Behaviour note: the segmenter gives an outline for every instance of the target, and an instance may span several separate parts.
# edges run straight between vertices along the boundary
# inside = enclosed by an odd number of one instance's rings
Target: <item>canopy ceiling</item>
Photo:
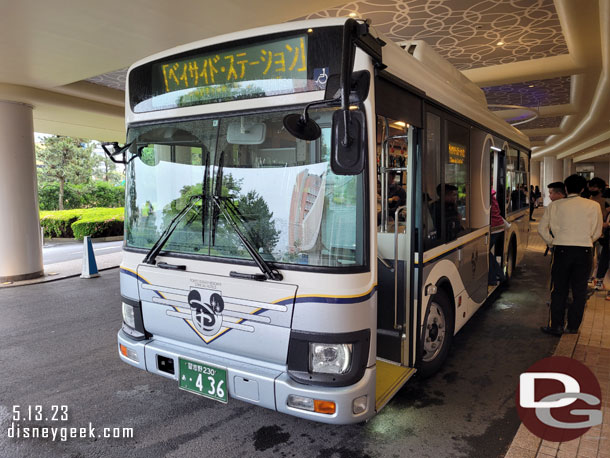
[[[343,16],[349,15],[372,19],[374,28],[394,41],[423,39],[484,90],[491,109],[514,123],[538,116],[517,126],[531,139],[534,157],[540,158],[549,155],[581,161],[607,160],[610,150],[610,0],[382,0],[366,0],[349,2],[270,0],[258,3],[246,0],[226,0],[220,4],[206,0],[177,0],[173,2],[107,0],[101,3],[87,0],[58,0],[51,2],[36,0],[0,0],[0,99],[24,101],[34,105],[36,131],[118,141],[124,140],[123,91],[126,67],[140,58],[177,45],[232,31],[296,19]]]

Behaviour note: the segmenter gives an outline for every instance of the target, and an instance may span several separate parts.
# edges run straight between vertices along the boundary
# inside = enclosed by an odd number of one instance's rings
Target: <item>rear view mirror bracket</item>
[[[127,165],[134,159],[137,157],[140,157],[140,154],[135,154],[127,161],[127,152],[133,143],[133,142],[125,144],[121,147],[117,142],[104,142],[100,144],[102,148],[107,157],[113,162],[119,164]],[[109,146],[113,148],[113,152],[108,149]],[[117,159],[116,156],[121,156],[121,159]]]
[[[362,38],[368,35],[369,23],[348,19],[345,24],[343,34],[343,56],[340,79],[341,103],[341,109],[336,111],[333,115],[331,167],[334,174],[341,175],[357,175],[364,170],[367,152],[366,119],[364,113],[358,107],[354,110],[350,110],[350,97],[353,81],[360,87],[360,96],[367,96],[370,83],[370,74],[358,72],[356,75],[352,75],[356,48],[356,44],[362,45]],[[378,49],[373,49],[372,42],[367,42],[367,46],[362,48],[377,61],[381,61],[381,43],[375,42]],[[367,87],[366,91],[362,90],[363,86]]]

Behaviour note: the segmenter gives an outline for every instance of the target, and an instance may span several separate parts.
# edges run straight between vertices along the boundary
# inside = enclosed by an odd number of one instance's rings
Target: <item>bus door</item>
[[[377,360],[376,409],[381,409],[389,400],[414,373],[412,357],[412,326],[413,314],[410,313],[412,301],[410,297],[412,274],[414,241],[414,210],[412,206],[414,159],[414,128],[403,121],[377,116],[377,130],[379,143],[378,170],[378,270]]]
[[[492,148],[490,152],[490,160],[491,172],[490,176],[491,182],[491,189],[496,190],[496,198],[498,202],[501,216],[506,219],[506,203],[507,199],[506,184],[506,154],[505,150],[499,150],[496,148]],[[498,238],[493,249],[493,253],[496,257],[500,266],[504,265],[504,261],[503,257],[504,253],[504,232],[502,232]]]

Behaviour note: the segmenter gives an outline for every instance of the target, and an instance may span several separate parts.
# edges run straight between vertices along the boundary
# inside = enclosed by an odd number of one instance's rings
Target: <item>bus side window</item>
[[[469,129],[463,126],[448,120],[446,124],[447,151],[444,170],[445,193],[444,191],[446,241],[452,240],[465,233],[471,227],[468,216],[469,206],[468,171],[469,159]]]
[[[440,167],[441,149],[441,119],[438,115],[428,112],[426,115],[426,146],[423,158],[423,171],[422,176],[423,184],[423,188],[422,192],[423,200],[424,249],[428,249],[442,243],[441,220],[441,215],[436,210],[439,198],[437,194],[437,187],[441,179]]]

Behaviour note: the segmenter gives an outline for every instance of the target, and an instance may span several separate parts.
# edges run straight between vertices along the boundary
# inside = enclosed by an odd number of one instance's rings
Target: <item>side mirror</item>
[[[355,175],[359,174],[364,170],[367,153],[366,120],[364,113],[358,110],[340,109],[333,114],[332,133],[332,137],[331,170],[337,175]]]

